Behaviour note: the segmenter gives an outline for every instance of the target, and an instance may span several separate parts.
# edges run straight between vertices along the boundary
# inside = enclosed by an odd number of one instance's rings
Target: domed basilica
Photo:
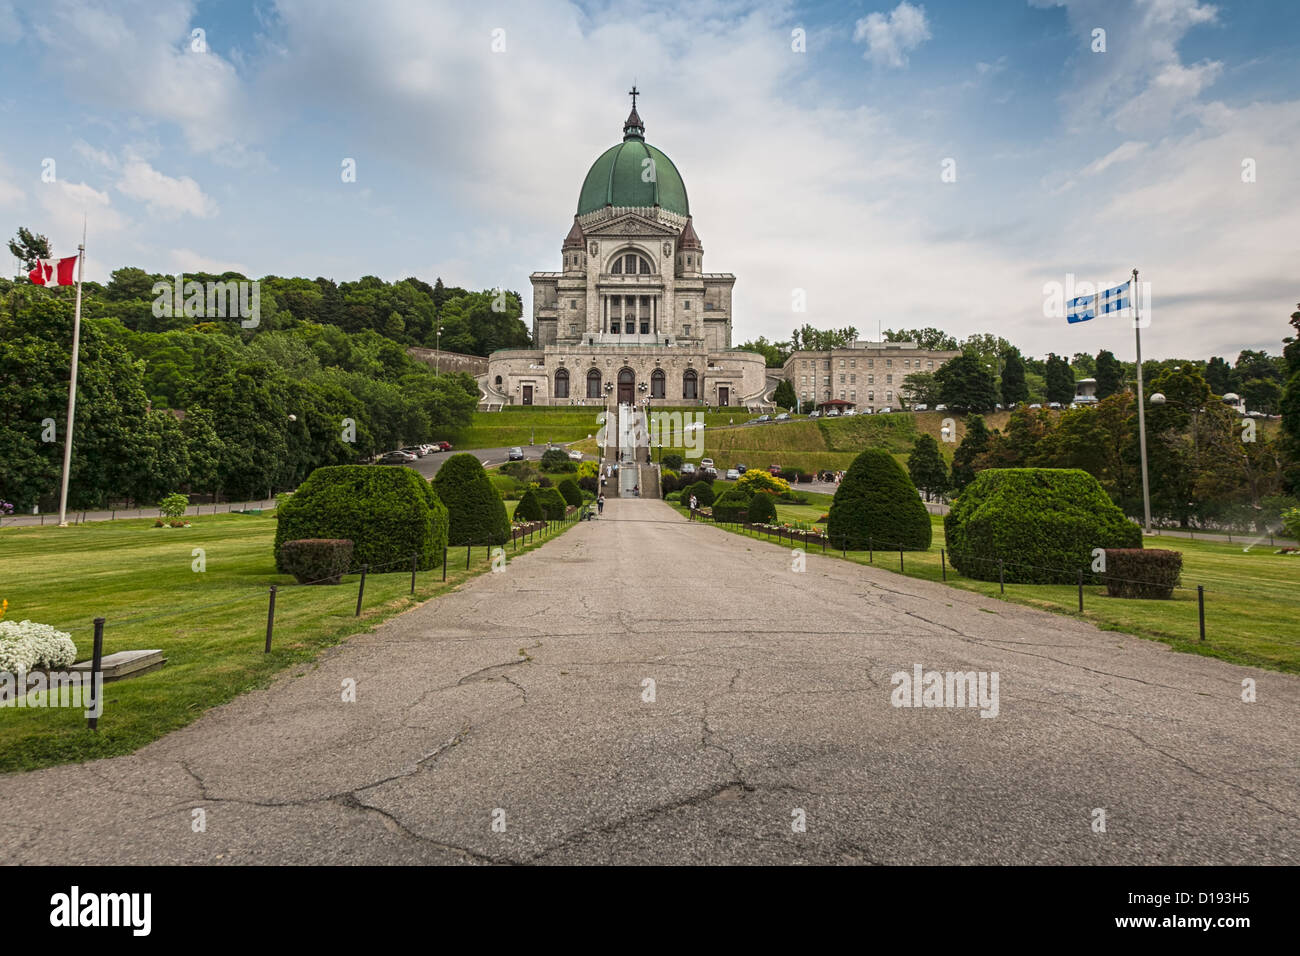
[[[561,272],[533,272],[533,350],[499,350],[491,354],[483,388],[486,402],[522,405],[681,405],[741,406],[757,404],[768,389],[763,355],[731,348],[733,274],[704,271],[704,246],[693,225],[685,182],[668,156],[647,142],[632,88],[632,110],[623,126],[623,140],[597,157],[583,181],[573,222],[561,246]]]

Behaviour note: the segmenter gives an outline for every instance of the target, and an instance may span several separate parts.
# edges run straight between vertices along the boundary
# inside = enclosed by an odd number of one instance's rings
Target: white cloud
[[[217,206],[214,200],[204,194],[197,182],[188,176],[173,178],[158,171],[142,159],[134,158],[128,160],[122,168],[121,176],[115,185],[118,191],[129,197],[145,203],[150,212],[163,218],[176,218],[184,213],[200,218],[209,218],[217,213]]]
[[[1126,141],[1104,156],[1087,165],[1079,174],[1086,177],[1094,176],[1103,172],[1114,164],[1131,160],[1140,154],[1147,148],[1148,144],[1144,142],[1132,141]]]
[[[123,231],[130,224],[112,205],[108,193],[96,189],[84,182],[71,183],[60,180],[54,183],[38,183],[32,189],[43,212],[39,229],[49,237],[57,254],[65,254],[59,250],[74,250],[81,240],[84,221],[90,247],[105,236],[112,236]]]
[[[874,12],[856,22],[853,36],[854,42],[864,42],[868,45],[863,57],[877,65],[897,68],[906,66],[908,62],[906,54],[931,37],[924,7],[914,6],[904,0],[888,15],[878,12]]]

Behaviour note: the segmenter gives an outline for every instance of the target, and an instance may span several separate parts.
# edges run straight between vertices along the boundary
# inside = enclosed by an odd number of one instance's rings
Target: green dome
[[[687,192],[677,168],[663,152],[634,136],[606,150],[593,164],[583,183],[576,214],[583,215],[610,205],[624,207],[658,207],[685,216],[689,215]],[[656,181],[647,182],[642,179],[646,158],[653,159]]]

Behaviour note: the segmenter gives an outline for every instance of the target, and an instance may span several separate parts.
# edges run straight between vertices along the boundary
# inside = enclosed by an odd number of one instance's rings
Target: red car
[[[433,443],[438,451],[443,451],[443,452],[452,450],[452,443],[445,441],[439,441]]]
[[[781,466],[776,464],[770,464],[768,470],[769,474],[774,476],[778,476],[782,470]]]

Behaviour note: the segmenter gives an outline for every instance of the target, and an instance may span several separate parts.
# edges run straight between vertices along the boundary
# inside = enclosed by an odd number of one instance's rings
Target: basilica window
[[[687,369],[683,376],[683,399],[694,400],[698,398],[697,379],[697,373],[692,369]]]
[[[555,375],[555,380],[554,393],[556,398],[569,398],[569,375],[566,369],[559,369]]]
[[[638,274],[647,275],[653,273],[650,261],[644,257],[634,253],[628,253],[616,257],[611,265],[610,272],[614,274],[623,274],[634,275]]]
[[[666,376],[662,369],[656,369],[651,376],[651,398],[662,399],[666,397]]]
[[[598,369],[592,368],[587,375],[587,398],[601,398],[601,375]]]

